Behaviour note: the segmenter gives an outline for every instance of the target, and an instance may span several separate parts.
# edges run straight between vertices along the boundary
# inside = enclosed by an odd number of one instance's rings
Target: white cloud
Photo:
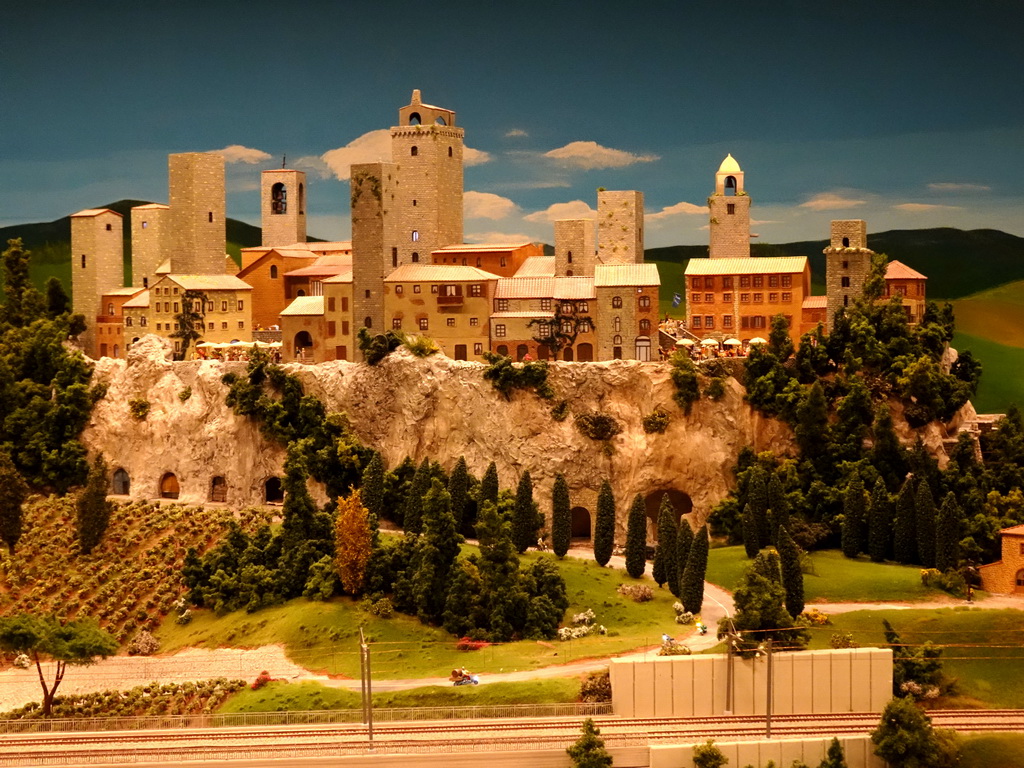
[[[488,219],[497,220],[502,219],[518,211],[518,206],[510,199],[496,194],[476,191],[465,191],[464,196],[464,211],[466,219]]]
[[[476,232],[468,233],[464,236],[467,243],[506,243],[529,242],[536,242],[535,238],[529,235],[521,233],[508,233],[496,231],[489,231],[485,232]]]
[[[664,207],[658,212],[645,214],[645,222],[658,222],[675,216],[684,215],[708,215],[709,209],[705,206],[701,206],[684,201],[672,205]]]
[[[319,157],[312,156],[303,156],[293,162],[293,167],[300,170],[315,174],[321,178],[327,179],[333,175],[332,169]]]
[[[222,149],[213,151],[213,153],[221,155],[227,163],[236,163],[255,164],[266,161],[271,159],[271,154],[258,149],[245,147],[241,145],[230,145]]]
[[[777,220],[761,220],[751,219],[750,224],[753,225],[762,225],[779,224],[784,222]]]
[[[836,210],[864,205],[868,201],[844,197],[834,193],[821,193],[800,204],[800,207],[818,211]]]
[[[943,182],[939,183],[930,183],[927,185],[930,190],[942,192],[956,192],[960,191],[969,192],[975,192],[990,191],[991,187],[986,185],[967,183],[960,183]]]
[[[625,151],[602,146],[593,141],[574,141],[564,146],[546,152],[543,156],[557,161],[563,165],[586,170],[609,168],[620,168],[643,162],[652,162],[660,158],[654,155],[637,155]]]
[[[522,181],[520,182],[506,181],[490,185],[495,188],[512,190],[533,189],[568,188],[572,185],[567,180],[537,180],[535,181]]]
[[[391,162],[391,142],[389,129],[379,129],[363,134],[342,147],[325,152],[320,158],[329,168],[338,180],[346,180],[350,178],[352,164],[386,161]]]
[[[467,167],[479,165],[489,162],[492,159],[490,153],[465,146],[463,150],[463,164]]]
[[[914,203],[895,204],[892,208],[899,210],[909,212],[924,212],[936,210],[954,210],[960,208],[957,206],[936,204]]]
[[[527,137],[529,134],[524,130],[516,128],[517,129],[512,129],[505,133],[505,137],[516,138],[523,137]]]
[[[525,216],[524,220],[530,222],[553,222],[560,219],[571,219],[592,218],[596,216],[596,211],[581,199],[565,203],[556,203],[543,210]]]

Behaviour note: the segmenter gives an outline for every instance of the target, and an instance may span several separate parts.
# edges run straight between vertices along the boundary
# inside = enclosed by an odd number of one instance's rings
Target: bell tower
[[[263,171],[261,175],[261,205],[262,245],[267,247],[288,245],[306,242],[306,178],[303,171],[282,168]]]
[[[874,252],[867,247],[866,222],[862,220],[833,220],[831,224],[830,245],[823,250],[826,260],[827,331],[833,330],[835,314],[841,309],[848,306],[863,293],[864,283],[871,270]]]
[[[744,174],[736,160],[729,154],[722,163],[716,175],[715,191],[708,199],[710,214],[710,258],[745,258],[750,256],[750,199],[744,188]]]

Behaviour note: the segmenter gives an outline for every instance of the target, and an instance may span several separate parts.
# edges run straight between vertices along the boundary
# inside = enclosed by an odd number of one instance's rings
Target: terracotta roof
[[[462,244],[452,245],[437,249],[431,253],[444,253],[448,254],[452,253],[501,252],[508,252],[532,245],[532,241],[524,241],[515,243],[504,243]]]
[[[148,308],[150,305],[150,290],[143,290],[141,293],[125,302],[122,306],[123,309],[144,308]]]
[[[600,264],[595,266],[594,276],[595,286],[600,287],[631,286],[659,286],[661,281],[656,264],[651,263],[632,264]]]
[[[301,296],[293,300],[280,314],[282,317],[289,316],[315,316],[324,314],[324,296]]]
[[[684,274],[689,275],[730,275],[784,273],[794,273],[803,272],[807,266],[807,257],[798,256],[796,257],[778,257],[720,258],[716,259],[706,258],[694,258],[689,261]]]
[[[332,276],[338,274],[343,271],[351,271],[351,262],[346,264],[326,263],[318,263],[308,266],[288,271],[284,273],[285,277],[301,276]]]
[[[341,272],[333,276],[328,277],[321,281],[323,283],[329,283],[333,284],[338,283],[351,283],[353,279],[353,273],[351,267],[345,271]]]
[[[899,279],[908,280],[928,280],[926,276],[897,260],[893,260],[888,263],[885,277],[888,280]]]
[[[515,274],[516,278],[533,277],[553,277],[555,272],[556,260],[555,256],[534,256],[526,259]]]
[[[71,215],[71,217],[91,217],[100,215],[106,213],[110,213],[123,218],[122,214],[107,208],[101,209],[85,209]]]
[[[252,290],[251,286],[235,276],[231,275],[189,275],[170,274],[166,277],[186,290]]]
[[[588,277],[571,276],[573,277],[553,277],[554,290],[551,298],[560,300],[564,299],[571,300],[584,300],[596,298],[595,285],[595,278]]]
[[[139,292],[142,288],[130,286],[128,287],[124,287],[116,288],[103,292],[102,296],[132,296]]]
[[[475,267],[456,265],[417,264],[405,264],[398,267],[385,277],[385,282],[423,282],[446,281],[466,281],[497,280],[498,276]]]
[[[320,255],[306,249],[287,247],[274,247],[267,252],[275,252],[286,258],[300,258],[314,260],[320,258]]]
[[[554,294],[554,277],[515,277],[513,278],[502,278],[498,280],[494,298],[502,299],[521,298],[551,298]]]
[[[352,241],[328,241],[326,242],[308,242],[304,244],[296,244],[298,248],[303,246],[307,249],[315,252],[322,251],[347,251],[351,252],[352,248]]]
[[[1002,529],[998,532],[1001,534],[1024,535],[1024,524],[1022,524]]]
[[[553,311],[505,311],[501,312],[494,312],[489,316],[492,320],[496,319],[535,318],[545,318],[549,319],[553,318]]]
[[[171,207],[167,204],[153,203],[149,203],[151,204],[146,204],[132,207],[131,211],[132,210],[147,210],[164,209],[168,209]]]
[[[827,301],[828,297],[824,295],[818,296],[809,296],[805,297],[802,303],[802,307],[806,309],[823,308],[827,308]]]

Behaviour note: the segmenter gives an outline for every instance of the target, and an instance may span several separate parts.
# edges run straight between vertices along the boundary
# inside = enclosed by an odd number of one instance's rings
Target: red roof
[[[886,277],[887,280],[927,280],[926,276],[897,260],[889,261],[887,266]]]
[[[1000,530],[1000,534],[1024,535],[1024,524],[1022,524],[1002,529]]]

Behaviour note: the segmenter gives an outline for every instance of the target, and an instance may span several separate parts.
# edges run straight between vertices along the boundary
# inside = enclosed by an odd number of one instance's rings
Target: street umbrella
[[[735,338],[729,338],[722,343],[727,346],[737,346],[741,345],[741,341]]]
[[[764,338],[758,337],[753,337],[748,343],[752,345],[757,344],[767,344],[768,342]]]
[[[689,347],[694,345],[694,341],[688,338],[684,338],[676,341],[676,346],[685,346]]]
[[[700,343],[704,346],[718,346],[719,342],[715,339],[711,338],[706,338]]]

